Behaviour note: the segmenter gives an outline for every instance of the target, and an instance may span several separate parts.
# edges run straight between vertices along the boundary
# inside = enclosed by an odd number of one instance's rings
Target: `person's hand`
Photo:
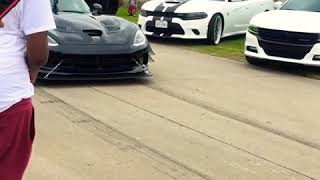
[[[4,27],[4,25],[1,19],[0,22],[0,28],[3,27]]]
[[[29,72],[30,78],[30,82],[33,84],[35,84],[37,79],[38,73],[38,71],[31,71]]]

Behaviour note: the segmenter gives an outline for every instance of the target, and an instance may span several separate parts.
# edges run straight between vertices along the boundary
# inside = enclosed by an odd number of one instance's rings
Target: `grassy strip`
[[[223,39],[221,43],[217,46],[210,45],[206,45],[204,42],[186,43],[189,45],[186,45],[184,41],[174,43],[178,45],[181,44],[181,46],[185,47],[194,51],[220,57],[228,58],[230,59],[243,61],[244,59],[243,50],[244,52],[244,36],[234,36],[236,37],[227,38]],[[139,12],[136,13],[138,14],[134,17],[132,16],[128,16],[127,8],[123,7],[121,7],[117,13],[117,16],[124,18],[132,22],[137,23],[138,20],[138,16]]]
[[[243,36],[234,36],[236,37],[227,38],[222,40],[222,41],[219,45],[215,46],[211,45],[204,45],[206,44],[200,45],[194,45],[189,48],[197,52],[208,54],[214,56],[222,57],[231,59],[236,60],[242,61],[245,59],[244,56],[244,45],[245,37]]]
[[[117,16],[121,17],[128,20],[129,21],[134,22],[132,23],[136,23],[138,22],[138,18],[139,12],[137,12],[135,17],[133,16],[128,16],[128,12],[127,8],[123,7],[119,8],[119,9],[116,15]]]

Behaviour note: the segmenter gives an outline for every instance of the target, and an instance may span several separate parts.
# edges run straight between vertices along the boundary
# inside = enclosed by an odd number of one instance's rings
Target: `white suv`
[[[279,10],[272,11],[263,13],[256,16],[251,20],[246,37],[245,48],[245,53],[247,61],[252,64],[257,64],[269,60],[303,64],[314,66],[320,66],[320,0],[287,0]]]

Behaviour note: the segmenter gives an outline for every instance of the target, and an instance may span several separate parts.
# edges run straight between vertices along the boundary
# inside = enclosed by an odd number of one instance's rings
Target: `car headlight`
[[[147,41],[145,36],[141,30],[138,30],[135,35],[133,46],[138,47],[138,46],[142,46],[146,44],[146,40]]]
[[[147,11],[143,9],[140,11],[140,15],[144,17],[147,17],[148,15]]]
[[[208,14],[204,12],[196,12],[192,13],[177,13],[176,16],[181,19],[184,20],[195,20],[204,19],[208,17]]]
[[[248,28],[248,32],[256,36],[259,35],[259,28],[258,27],[254,25],[250,25]]]
[[[52,38],[52,37],[48,36],[48,46],[51,47],[55,47],[60,45]]]

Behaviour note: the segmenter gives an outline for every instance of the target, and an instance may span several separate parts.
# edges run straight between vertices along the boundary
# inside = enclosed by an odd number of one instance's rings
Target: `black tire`
[[[249,64],[257,66],[265,64],[267,62],[265,60],[251,57],[247,56],[246,55],[246,60]]]
[[[215,14],[211,19],[208,26],[207,39],[207,43],[213,45],[218,45],[220,43],[221,37],[223,33],[224,27],[224,21],[223,17],[219,14]],[[215,29],[218,28],[220,29]],[[221,24],[218,24],[219,23]],[[218,26],[220,27],[217,27]]]

